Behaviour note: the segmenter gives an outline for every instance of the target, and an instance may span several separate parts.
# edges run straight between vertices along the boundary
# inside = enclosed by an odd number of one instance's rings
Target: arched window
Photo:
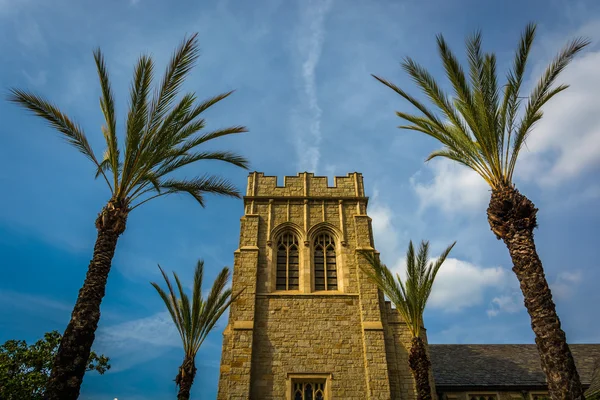
[[[319,382],[295,382],[293,389],[293,400],[325,400],[325,391],[325,383]]]
[[[277,250],[276,290],[298,290],[299,286],[299,260],[298,239],[293,233],[284,233],[279,238]]]
[[[314,244],[314,275],[315,291],[330,290],[337,290],[336,250],[334,237],[328,233],[321,233],[316,238]]]

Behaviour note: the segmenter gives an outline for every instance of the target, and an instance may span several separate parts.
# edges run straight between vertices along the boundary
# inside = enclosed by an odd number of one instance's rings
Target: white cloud
[[[487,311],[488,317],[494,317],[502,313],[514,313],[525,310],[523,302],[523,296],[516,279],[512,279],[508,282],[508,286],[504,292],[498,296],[493,298]],[[554,299],[565,299],[573,296],[575,288],[582,282],[582,274],[580,270],[569,272],[562,272],[558,274],[554,282],[550,283],[550,286]]]
[[[559,78],[559,82],[570,84],[569,88],[548,102],[544,108],[544,116],[531,134],[527,142],[527,148],[522,152],[517,169],[517,176],[536,182],[543,186],[555,186],[569,179],[574,178],[600,164],[600,119],[597,112],[597,105],[600,101],[600,72],[597,67],[600,62],[600,52],[590,52],[574,60]]]
[[[394,214],[391,208],[379,201],[378,202],[379,193],[376,188],[373,192],[372,201],[369,207],[368,213],[372,220],[372,226],[376,249],[381,252],[383,257],[387,259],[396,259],[401,255],[398,253],[399,241],[399,234],[396,227],[393,222]]]
[[[513,291],[513,293],[509,294],[504,294],[493,298],[491,302],[490,308],[486,311],[489,317],[494,317],[502,312],[509,313],[515,313],[524,310],[523,302],[523,298],[521,293],[517,291]]]
[[[122,345],[129,340],[159,346],[176,346],[180,344],[178,334],[170,315],[166,310],[155,314],[149,317],[142,318],[124,322],[113,326],[105,327],[99,329],[100,334],[99,341],[113,345]]]
[[[410,178],[411,185],[420,200],[420,212],[430,207],[438,207],[446,213],[480,213],[484,211],[489,197],[489,187],[483,179],[475,172],[452,161],[439,159],[430,161],[429,167],[434,175],[431,182],[425,183],[419,180],[419,173]]]
[[[576,287],[581,283],[582,279],[582,275],[581,271],[577,270],[572,272],[562,272],[558,274],[556,279],[553,283],[549,284],[554,298],[565,299],[571,296]]]
[[[324,20],[332,4],[332,0],[311,1],[310,4],[302,8],[301,25],[296,43],[298,52],[302,60],[301,81],[301,106],[294,112],[293,121],[299,170],[316,171],[320,158],[321,126],[321,116],[322,112],[318,102],[315,71],[320,59],[324,37]]]
[[[170,315],[166,310],[147,317],[131,320],[117,324],[99,328],[97,332],[97,338],[94,344],[94,350],[111,358],[111,373],[127,370],[138,364],[157,358],[164,354],[177,348],[182,348],[181,339]],[[219,338],[218,332],[222,332],[228,321],[228,309],[214,326],[210,335],[216,334]],[[209,336],[202,344],[202,349],[209,347],[216,348],[221,346],[212,342]]]
[[[432,291],[428,306],[434,309],[439,309],[448,312],[456,312],[472,306],[481,305],[485,299],[485,295],[492,289],[501,290],[506,287],[508,280],[508,274],[506,269],[499,267],[493,267],[487,268],[475,265],[466,261],[448,257],[439,271]]]
[[[171,348],[181,346],[181,340],[169,314],[165,311],[157,313],[152,316],[129,321],[106,327],[102,327],[98,329],[96,341],[94,347],[98,352],[103,353],[110,357],[112,366],[110,372],[114,373],[128,369],[138,364],[158,357]]]

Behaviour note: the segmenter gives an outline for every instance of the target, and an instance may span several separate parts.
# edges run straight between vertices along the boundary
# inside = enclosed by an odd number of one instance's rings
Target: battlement
[[[277,176],[266,176],[261,172],[251,172],[248,177],[247,197],[266,197],[270,198],[279,197],[318,197],[347,198],[351,197],[360,198],[365,197],[364,192],[363,178],[361,173],[356,172],[347,174],[347,176],[338,176],[334,177],[334,186],[328,186],[328,178],[324,176],[316,176],[312,173],[306,172],[300,173],[296,176],[285,176],[283,180],[283,186],[279,186]]]

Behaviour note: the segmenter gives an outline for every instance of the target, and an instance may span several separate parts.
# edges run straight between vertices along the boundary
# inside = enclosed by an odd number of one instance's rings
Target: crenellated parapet
[[[314,176],[314,174],[306,172],[300,173],[296,176],[285,176],[283,179],[283,186],[278,185],[278,180],[277,176],[266,176],[261,172],[251,172],[248,177],[248,185],[246,197],[253,198],[278,198],[282,197],[293,198],[343,198],[361,198],[365,197],[363,179],[362,174],[357,172],[347,174],[347,176],[339,176],[335,177],[333,186],[329,186],[328,181],[328,177],[322,176]]]

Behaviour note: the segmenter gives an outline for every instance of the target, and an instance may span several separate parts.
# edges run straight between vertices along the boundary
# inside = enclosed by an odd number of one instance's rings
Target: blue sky
[[[370,77],[373,72],[417,93],[398,65],[409,54],[441,78],[434,37],[441,32],[462,58],[464,36],[481,27],[485,46],[498,54],[500,72],[509,64],[520,33],[529,20],[540,24],[527,82],[528,87],[559,48],[571,37],[585,34],[594,42],[561,77],[571,88],[547,105],[545,118],[536,128],[517,168],[517,185],[540,208],[537,244],[568,339],[574,343],[600,342],[600,321],[595,304],[600,304],[598,235],[600,187],[600,119],[596,108],[600,101],[600,5],[595,1],[540,0],[521,2],[451,1],[291,1],[277,0],[208,2],[143,0],[82,1],[0,0],[0,88],[24,87],[50,98],[83,126],[97,152],[102,152],[101,115],[98,105],[99,88],[91,51],[97,46],[103,48],[117,97],[117,110],[123,121],[129,84],[136,58],[143,52],[152,53],[160,70],[186,33],[199,32],[202,55],[184,88],[206,98],[236,88],[235,94],[207,112],[208,129],[237,124],[249,126],[250,133],[220,140],[214,147],[238,151],[251,159],[252,169],[281,177],[306,170],[331,177],[358,170],[364,174],[377,246],[387,264],[399,269],[408,240],[431,239],[435,255],[454,240],[459,242],[439,276],[426,315],[429,340],[434,343],[533,343],[533,337],[506,249],[489,230],[485,216],[489,192],[475,173],[442,161],[423,162],[427,154],[439,146],[431,139],[399,130],[394,110],[410,110],[399,97]],[[0,253],[3,257],[0,284],[0,342],[10,339],[36,340],[49,330],[64,330],[86,271],[95,238],[94,218],[109,196],[103,181],[93,179],[93,166],[40,121],[11,104],[0,101],[0,128]],[[149,280],[159,281],[157,263],[190,281],[197,258],[205,258],[209,283],[223,266],[232,265],[242,211],[241,200],[209,198],[205,210],[184,196],[156,200],[134,211],[117,248],[94,348],[112,358],[113,369],[104,376],[88,374],[83,384],[81,399],[172,399],[176,391],[173,380],[182,357],[179,340]],[[193,392],[194,399],[215,399],[224,318],[203,346],[197,359],[198,372]],[[246,172],[210,163],[189,168],[185,173],[214,172],[223,174],[244,191]]]

